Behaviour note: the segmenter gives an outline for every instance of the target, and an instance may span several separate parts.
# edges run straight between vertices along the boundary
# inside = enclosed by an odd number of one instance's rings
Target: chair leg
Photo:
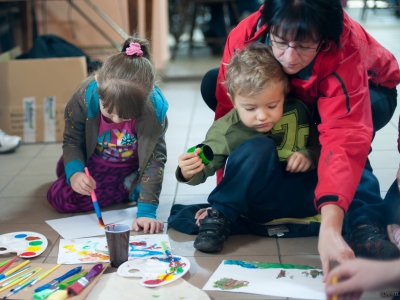
[[[227,3],[223,3],[223,15],[225,27],[225,31],[226,37],[229,34],[231,25],[230,18],[230,16],[229,7]]]
[[[364,21],[366,16],[366,11],[368,7],[367,2],[367,0],[364,0],[364,5],[361,12],[361,20]]]
[[[193,38],[194,30],[196,25],[196,21],[197,15],[198,4],[195,3],[194,5],[192,17],[191,27],[190,31],[189,48],[189,55],[193,54],[192,53],[193,47],[194,49],[193,42]]]
[[[237,25],[240,21],[240,14],[235,0],[233,0],[229,2],[229,4],[231,7],[236,23]]]
[[[183,17],[181,21],[175,37],[175,44],[173,48],[171,56],[171,60],[174,60],[176,57],[177,52],[179,48],[180,40],[181,37],[183,33],[189,17],[189,15],[188,11],[190,11],[190,4],[186,5],[182,4],[183,6],[183,10],[182,8],[183,13]]]

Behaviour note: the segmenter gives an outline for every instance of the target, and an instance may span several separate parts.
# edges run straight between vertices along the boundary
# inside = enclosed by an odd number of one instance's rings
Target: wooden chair
[[[372,0],[373,2],[373,6],[371,7],[368,6],[368,1],[371,1],[369,0],[364,0],[364,4],[361,13],[361,20],[364,21],[366,20],[366,15],[367,9],[372,9],[375,13],[377,9],[392,9],[397,17],[400,17],[400,0],[395,0],[395,4],[390,0],[379,0],[381,1]],[[377,2],[386,2],[387,4],[387,6],[383,7],[379,7],[377,4]]]
[[[212,4],[221,3],[223,6],[223,16],[226,33],[228,34],[232,28],[230,20],[230,16],[229,7],[232,10],[236,23],[239,23],[240,17],[238,9],[236,4],[236,0],[175,0],[175,4],[170,6],[170,13],[172,16],[177,18],[175,28],[171,30],[175,40],[175,44],[172,51],[171,59],[175,58],[181,42],[181,37],[189,20],[190,20],[189,37],[189,54],[191,54],[194,46],[193,35],[196,25],[196,21],[201,11],[201,6],[205,4]],[[206,43],[221,43],[225,44],[227,36],[223,37],[218,37],[206,38],[204,39]],[[174,26],[171,21],[171,26]]]

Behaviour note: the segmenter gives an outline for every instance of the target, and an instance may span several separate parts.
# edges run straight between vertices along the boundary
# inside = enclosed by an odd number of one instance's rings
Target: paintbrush
[[[26,265],[31,261],[27,260],[26,261],[18,265],[12,269],[2,274],[0,274],[0,280],[4,279],[5,278],[9,275],[15,272],[16,271],[20,270],[22,268]]]
[[[69,295],[73,295],[75,296],[79,294],[85,287],[89,285],[91,279],[96,276],[102,271],[103,267],[104,266],[100,263],[94,266],[85,277],[80,278],[77,282],[74,283],[70,286],[67,289]]]
[[[168,249],[163,241],[161,241],[161,247],[162,247],[165,254],[168,258],[170,261],[170,267],[174,267],[175,266],[175,262],[173,257],[171,253]]]
[[[4,263],[0,269],[0,273],[7,269],[8,267],[9,266],[16,260],[17,256],[13,257],[12,259],[10,259]],[[5,277],[4,275],[3,279]]]
[[[38,276],[30,283],[29,287],[33,286],[34,285],[38,282],[40,281],[51,273],[59,267],[62,265],[60,264],[58,264],[52,268],[51,269],[44,272]]]
[[[96,195],[94,191],[94,189],[91,193],[91,197],[96,214],[97,215],[100,227],[104,228],[105,227],[104,222],[102,218],[101,212],[97,199]],[[90,175],[87,167],[85,167],[85,172],[88,178],[90,179]]]
[[[85,271],[80,273],[79,273],[69,278],[64,280],[59,284],[57,285],[53,285],[53,286],[49,288],[38,292],[33,295],[33,298],[42,300],[43,299],[49,298],[49,299],[53,298],[57,299],[60,297],[56,295],[60,295],[60,292],[55,295],[54,294],[58,291],[62,290],[66,290],[66,288],[74,283],[84,276],[89,272]],[[66,291],[64,292],[66,293],[61,293],[63,295],[66,294],[68,298],[68,295]]]
[[[37,293],[41,291],[46,289],[50,289],[52,287],[57,285],[62,281],[80,272],[82,268],[81,266],[80,266],[73,269],[72,269],[63,275],[59,277],[54,279],[48,283],[37,288],[34,290],[36,294]]]

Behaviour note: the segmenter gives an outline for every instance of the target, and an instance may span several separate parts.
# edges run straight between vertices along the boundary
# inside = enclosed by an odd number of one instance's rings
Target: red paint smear
[[[142,241],[140,242],[130,242],[131,245],[136,246],[145,246],[148,244],[146,242]]]
[[[24,252],[19,255],[21,257],[28,257],[33,256],[37,254],[36,252]]]
[[[25,240],[31,241],[36,240],[40,240],[40,238],[38,237],[28,236],[30,237],[26,237]]]

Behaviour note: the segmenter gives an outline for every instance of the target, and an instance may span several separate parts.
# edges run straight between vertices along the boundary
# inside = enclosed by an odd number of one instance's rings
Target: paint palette
[[[45,236],[35,232],[24,231],[20,232],[16,232],[0,235],[0,254],[13,253],[17,253],[17,256],[24,258],[30,258],[35,257],[39,255],[44,252],[48,245],[48,242]]]
[[[174,264],[171,266],[170,260],[164,256],[156,256],[132,259],[122,264],[117,270],[117,274],[124,277],[137,277],[141,278],[139,282],[142,285],[148,287],[158,287],[173,282],[184,275],[190,269],[190,262],[186,258],[179,256],[173,256],[174,260]]]

